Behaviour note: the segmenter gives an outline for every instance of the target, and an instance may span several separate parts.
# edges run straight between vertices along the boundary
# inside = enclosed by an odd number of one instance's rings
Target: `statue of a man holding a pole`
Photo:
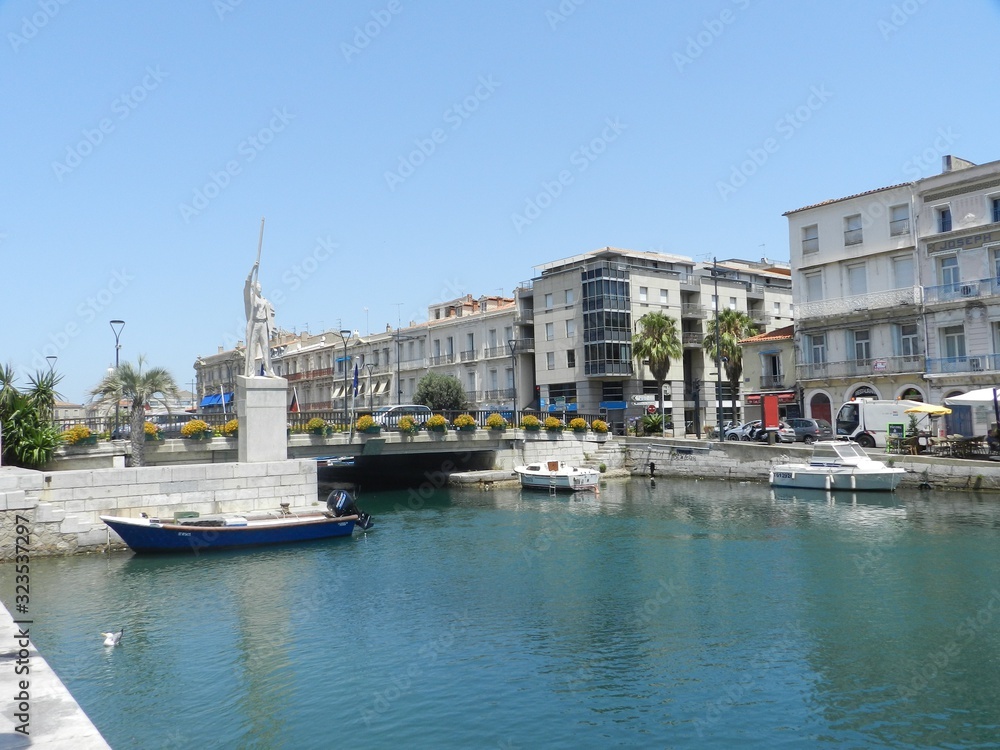
[[[257,258],[245,282],[244,294],[245,308],[247,318],[245,376],[254,377],[263,371],[264,376],[275,377],[271,361],[270,350],[270,340],[274,327],[274,310],[270,302],[262,296],[258,275],[263,234],[264,222],[262,218]],[[258,368],[258,349],[261,364]]]

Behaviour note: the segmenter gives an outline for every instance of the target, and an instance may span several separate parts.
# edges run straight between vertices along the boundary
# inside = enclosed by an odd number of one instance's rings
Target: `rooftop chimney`
[[[942,155],[942,173],[944,174],[976,166],[974,163],[956,156],[950,155]]]

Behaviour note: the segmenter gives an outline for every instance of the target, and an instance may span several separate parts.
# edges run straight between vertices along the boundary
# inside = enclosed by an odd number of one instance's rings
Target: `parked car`
[[[827,421],[822,419],[800,418],[787,419],[788,424],[793,428],[796,434],[796,441],[801,441],[808,445],[818,440],[829,440],[833,439],[833,432],[831,424]]]
[[[755,433],[762,425],[762,420],[754,420],[749,422],[732,426],[725,431],[725,439],[728,441],[748,441],[752,440]]]
[[[780,422],[776,431],[776,442],[787,443],[792,443],[796,441],[796,434],[794,429],[786,422]],[[762,442],[767,442],[769,430],[762,428],[753,433],[753,439]]]
[[[372,415],[375,423],[383,427],[393,428],[398,427],[399,419],[404,415],[412,417],[416,425],[421,426],[432,416],[433,412],[429,407],[422,405],[405,404],[400,405],[381,407],[375,410]]]
[[[160,431],[164,436],[179,435],[184,424],[199,417],[193,414],[156,414],[148,417],[148,421],[158,426]]]

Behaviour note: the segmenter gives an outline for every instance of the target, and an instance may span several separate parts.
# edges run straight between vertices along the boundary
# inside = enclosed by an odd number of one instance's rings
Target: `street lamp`
[[[125,324],[124,320],[111,320],[110,325],[115,336],[115,374],[118,375],[120,346],[120,336]],[[121,396],[120,390],[117,395],[115,406],[115,415],[114,430],[112,433],[112,439],[118,439],[119,417],[119,412]]]
[[[512,383],[513,387],[512,400],[512,421],[515,426],[519,423],[516,418],[517,404],[517,389],[516,366],[516,352],[518,341],[517,339],[510,339],[507,343],[510,350],[512,365]]]
[[[373,371],[376,366],[373,362],[368,362],[364,365],[368,372],[369,407],[369,411],[374,412],[373,401],[373,396],[372,381]]]
[[[48,362],[50,373],[54,371],[54,367],[56,362],[58,358],[56,355],[49,355],[45,357]]]
[[[347,347],[348,341],[352,335],[352,331],[348,329],[341,329],[340,333],[343,342],[344,348],[343,364],[344,368],[344,402],[345,420],[349,421],[347,395],[348,383],[347,372],[348,364]]]

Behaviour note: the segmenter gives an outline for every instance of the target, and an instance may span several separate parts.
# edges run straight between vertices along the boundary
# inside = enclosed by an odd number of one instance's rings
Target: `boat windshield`
[[[865,458],[867,455],[860,446],[855,443],[847,442],[823,442],[814,444],[813,461],[835,461],[839,459],[850,458]]]

